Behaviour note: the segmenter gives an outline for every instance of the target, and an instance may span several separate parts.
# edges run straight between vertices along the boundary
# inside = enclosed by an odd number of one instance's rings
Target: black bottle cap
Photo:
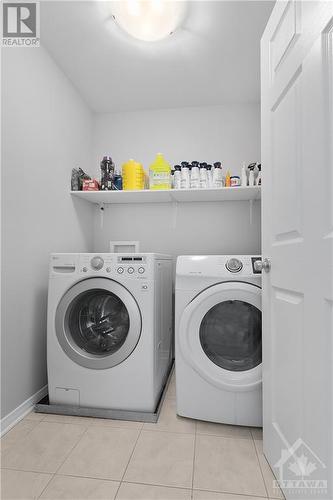
[[[179,170],[180,171],[181,170],[181,166],[180,165],[176,165],[175,164],[174,169],[178,171]]]
[[[214,162],[214,167],[217,168],[222,168],[222,166],[221,162]]]
[[[189,165],[190,164],[186,161],[182,161],[184,162],[181,162],[181,166],[184,167],[188,167]]]
[[[193,167],[199,167],[199,162],[197,161],[193,161],[191,162],[192,166]]]

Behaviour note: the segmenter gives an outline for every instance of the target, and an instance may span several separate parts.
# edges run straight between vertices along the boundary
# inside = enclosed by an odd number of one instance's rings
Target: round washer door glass
[[[128,335],[130,322],[128,312],[126,307],[122,300],[116,295],[109,291],[103,289],[84,292],[75,299],[72,304],[67,315],[68,329],[75,344],[80,348],[90,354],[101,356],[112,354],[118,351],[124,343]]]
[[[241,372],[254,368],[262,363],[262,338],[261,311],[251,304],[240,300],[227,300],[214,305],[205,315],[202,320],[199,331],[200,341],[203,350],[210,360],[216,365],[226,370],[232,371]]]
[[[55,326],[57,338],[61,347],[68,357],[81,366],[93,369],[106,369],[121,363],[133,352],[140,338],[142,325],[139,307],[131,293],[122,285],[110,279],[99,277],[101,278],[89,278],[76,284],[66,292],[58,304],[55,320]]]

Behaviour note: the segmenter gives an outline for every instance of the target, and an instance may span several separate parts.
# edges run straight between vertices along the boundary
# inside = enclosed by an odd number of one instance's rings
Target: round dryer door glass
[[[80,348],[90,354],[101,356],[109,355],[114,353],[119,350],[124,343],[128,335],[130,322],[127,308],[120,298],[111,292],[106,290],[95,290],[82,293],[73,302],[67,317],[68,324],[67,327],[75,344]]]
[[[205,315],[202,320],[199,333],[201,346],[205,353],[212,362],[223,369],[231,371],[245,371],[254,368],[260,364],[262,360],[262,334],[261,311],[251,304],[237,300],[232,300],[219,303],[210,309]]]

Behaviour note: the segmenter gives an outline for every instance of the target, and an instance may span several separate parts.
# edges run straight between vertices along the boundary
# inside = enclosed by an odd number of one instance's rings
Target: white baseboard
[[[43,387],[29,398],[7,415],[1,419],[0,427],[1,431],[0,432],[0,437],[7,433],[10,429],[26,416],[31,410],[33,406],[45,396],[47,395],[48,389],[47,385]]]

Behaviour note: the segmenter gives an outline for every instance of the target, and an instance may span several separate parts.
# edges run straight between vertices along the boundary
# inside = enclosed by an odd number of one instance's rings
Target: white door
[[[333,158],[333,115],[332,110],[333,88],[333,1],[277,1],[262,39],[261,51],[262,63],[262,152],[263,174],[262,198],[263,220],[263,259],[269,259],[271,266],[263,275],[263,360],[264,402],[264,452],[287,498],[333,499],[332,427],[333,423]]]

